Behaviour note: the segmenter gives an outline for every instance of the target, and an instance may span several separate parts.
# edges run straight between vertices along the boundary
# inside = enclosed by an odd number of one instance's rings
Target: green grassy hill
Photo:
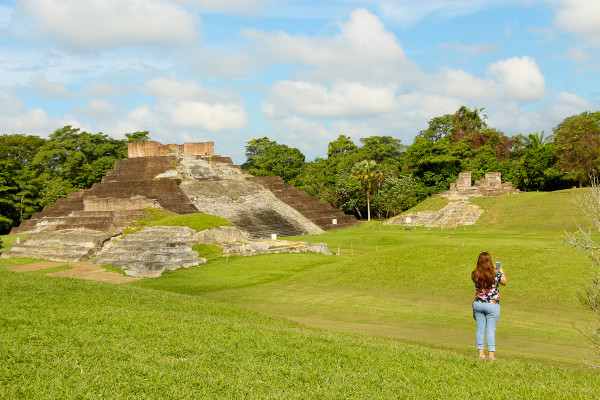
[[[494,392],[501,398],[599,398],[600,390],[599,374],[585,367],[583,362],[594,357],[572,325],[583,326],[595,317],[583,311],[576,298],[576,287],[586,276],[590,264],[585,257],[553,240],[565,229],[573,229],[573,217],[582,218],[573,201],[579,190],[550,193],[530,193],[480,200],[487,211],[476,226],[446,230],[419,228],[410,230],[373,223],[301,239],[328,243],[330,249],[343,255],[291,254],[217,259],[203,267],[187,269],[121,286],[5,271],[6,260],[0,260],[0,398],[80,398],[460,398],[480,398]],[[502,291],[502,313],[497,334],[497,363],[475,361],[475,324],[471,317],[472,285],[469,277],[479,253],[484,250],[503,263],[510,282]]]

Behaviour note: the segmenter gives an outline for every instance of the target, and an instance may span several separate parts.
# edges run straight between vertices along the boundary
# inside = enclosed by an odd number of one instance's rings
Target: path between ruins
[[[6,268],[11,271],[20,272],[35,271],[53,268],[65,265],[70,265],[71,269],[45,274],[49,276],[68,277],[72,278],[93,280],[117,284],[125,283],[142,279],[143,278],[130,277],[114,272],[108,271],[97,265],[86,262],[65,263],[63,262],[49,262],[43,261],[30,264],[10,266]]]

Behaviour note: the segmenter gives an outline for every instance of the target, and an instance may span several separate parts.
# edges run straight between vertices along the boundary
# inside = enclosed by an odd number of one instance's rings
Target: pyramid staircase
[[[260,184],[271,191],[278,199],[295,209],[322,229],[329,230],[354,226],[358,224],[357,219],[352,215],[347,215],[342,211],[333,207],[328,203],[323,202],[318,198],[307,194],[306,191],[296,189],[293,185],[285,183],[279,176],[271,176],[269,177],[250,177],[249,180]],[[333,224],[333,220],[337,220],[337,224]]]
[[[156,179],[156,176],[176,168],[177,158],[170,156],[150,156],[124,159],[116,162],[113,170],[107,172],[100,183],[96,183],[89,189],[85,189],[70,193],[67,197],[58,199],[55,204],[47,206],[42,210],[12,229],[11,233],[27,233],[45,231],[60,231],[66,229],[82,229],[111,232],[120,230],[132,222],[144,217],[144,208],[148,206],[148,202],[153,202],[164,209],[180,214],[199,212],[179,187],[180,179],[174,178]],[[276,198],[293,208],[323,230],[327,230],[355,226],[358,222],[354,216],[348,215],[302,190],[298,190],[292,185],[284,183],[280,177],[254,177],[249,175],[227,157],[211,156],[209,162],[223,165],[215,171],[224,171],[228,169],[235,172],[244,179],[258,184],[272,192]],[[242,215],[231,221],[247,232],[251,238],[267,238],[274,232],[279,236],[297,236],[305,233],[301,228],[288,221],[275,211],[269,212],[265,211],[250,215]],[[216,175],[205,178],[216,181],[221,179]]]
[[[56,231],[75,228],[102,231],[110,231],[117,230],[144,216],[144,201],[155,201],[164,209],[181,214],[198,212],[179,188],[177,179],[154,179],[154,177],[173,168],[174,159],[170,157],[146,157],[144,158],[130,158],[117,161],[113,170],[107,172],[100,183],[95,183],[91,188],[72,192],[66,198],[60,198],[52,205],[47,206],[40,212],[36,213],[28,220],[23,221],[20,226],[12,229],[10,233],[22,233],[42,231]],[[129,201],[136,198],[145,200],[137,203]],[[94,205],[89,206],[84,203],[92,200]]]

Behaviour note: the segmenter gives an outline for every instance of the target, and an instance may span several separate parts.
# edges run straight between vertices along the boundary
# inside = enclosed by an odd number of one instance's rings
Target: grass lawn
[[[316,399],[463,398],[483,398],[492,393],[501,398],[600,398],[599,373],[584,366],[584,361],[593,356],[572,324],[583,326],[595,317],[583,310],[576,299],[576,288],[586,277],[590,263],[584,256],[554,241],[564,228],[573,230],[573,218],[582,218],[573,200],[580,190],[549,193],[525,193],[482,202],[487,211],[476,226],[456,229],[407,229],[385,226],[377,222],[300,239],[327,243],[332,251],[349,255],[289,254],[218,258],[201,267],[166,273],[161,277],[118,286],[94,282],[6,271],[7,260],[0,259],[0,398],[312,398]],[[489,251],[495,261],[501,261],[508,276],[508,286],[502,288],[502,313],[497,334],[497,363],[475,360],[475,324],[470,313],[474,291],[469,277],[480,251]]]
[[[456,352],[427,348],[392,339],[315,328],[204,298],[123,285],[10,272],[0,269],[0,399],[199,399],[305,399],[482,398],[492,393],[501,398],[597,398],[600,394],[597,376],[588,371],[575,370],[514,360],[505,360],[494,363],[482,362]]]
[[[502,314],[497,334],[498,357],[578,368],[592,355],[573,326],[583,327],[594,317],[582,309],[576,298],[576,287],[586,278],[590,264],[583,255],[556,242],[563,229],[573,228],[572,219],[582,217],[573,201],[579,190],[549,193],[524,193],[499,199],[482,199],[488,211],[477,226],[445,230],[421,228],[411,230],[374,223],[314,236],[304,236],[303,240],[327,242],[332,251],[349,254],[349,248],[354,248],[354,256],[328,256],[312,254],[285,254],[212,261],[205,267],[178,271],[154,280],[145,280],[134,283],[139,286],[200,296],[321,327],[384,336],[439,349],[451,350],[464,355],[474,354],[474,324],[470,306],[474,294],[470,274],[480,251],[489,251],[495,260],[502,261],[509,280],[508,286],[502,288]],[[439,199],[431,199],[437,207]]]

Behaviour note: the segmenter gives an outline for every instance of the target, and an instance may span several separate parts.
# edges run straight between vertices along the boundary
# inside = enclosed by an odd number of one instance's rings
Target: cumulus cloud
[[[509,98],[522,101],[533,101],[541,99],[545,93],[545,79],[540,70],[537,64],[533,58],[525,56],[520,58],[515,57],[499,61],[488,66],[488,72],[497,79]]]
[[[273,103],[287,104],[293,112],[301,115],[318,118],[335,118],[340,117],[357,118],[389,112],[395,109],[395,90],[394,86],[382,87],[371,87],[355,82],[343,82],[335,85],[330,89],[324,86],[304,81],[279,81],[271,89],[271,94],[273,98]]]
[[[423,85],[423,90],[432,93],[436,93],[463,99],[482,99],[492,97],[497,91],[497,86],[493,81],[478,77],[463,70],[448,68],[447,67],[442,69],[437,73],[432,74],[427,84]]]
[[[27,108],[19,98],[6,91],[0,91],[0,134],[16,134],[21,133],[45,135],[50,132],[56,129],[56,123],[47,115],[45,111],[40,108]]]
[[[146,82],[145,87],[145,92],[155,97],[162,98],[184,100],[205,99],[209,99],[213,100],[224,95],[224,94],[206,89],[201,85],[194,81],[190,80],[177,80],[170,77],[161,76],[152,79]]]
[[[299,78],[306,80],[317,80],[327,82],[338,80],[370,82],[376,83],[386,82],[391,79],[409,82],[419,70],[417,66],[406,58],[401,44],[393,33],[388,31],[380,19],[365,9],[358,9],[350,14],[349,20],[338,24],[339,33],[333,36],[316,36],[311,38],[303,35],[294,36],[283,32],[268,33],[251,30],[245,31],[245,38],[259,42],[255,50],[264,53],[268,58],[289,63],[300,63],[312,69],[298,72]]]
[[[79,106],[75,107],[75,111],[78,115],[80,114],[92,119],[97,120],[109,120],[116,119],[124,114],[122,110],[105,100],[101,99],[95,99],[90,101],[87,105],[83,106]]]
[[[267,4],[273,2],[273,0],[221,0],[217,1],[213,0],[177,0],[179,3],[199,8],[203,11],[216,12],[250,13]]]
[[[170,116],[171,120],[176,126],[193,128],[211,131],[221,131],[242,129],[248,122],[248,116],[243,106],[236,104],[210,104],[202,102],[186,101],[180,102],[165,102],[157,105],[156,110],[164,113]]]
[[[53,36],[69,47],[80,50],[93,50],[130,45],[153,45],[192,41],[196,34],[196,16],[182,8],[164,0],[20,0],[17,6],[18,10],[32,20],[40,34]]]
[[[582,98],[576,94],[567,92],[561,92],[555,95],[557,100],[561,103],[575,107],[581,110],[592,110],[599,107],[598,105],[586,99]]]
[[[592,0],[558,0],[559,8],[557,11],[555,22],[557,26],[576,35],[582,39],[596,46],[600,46],[600,2]]]
[[[248,115],[242,102],[237,95],[223,91],[219,92],[207,89],[193,80],[177,80],[170,77],[157,77],[145,83],[145,92],[160,100],[154,110],[169,118],[176,126],[193,128],[212,131],[231,130],[241,129],[248,124]]]
[[[73,97],[74,93],[70,90],[63,84],[59,82],[51,82],[42,77],[37,77],[32,80],[31,84],[36,92],[44,96],[55,98],[59,98],[66,99]]]

